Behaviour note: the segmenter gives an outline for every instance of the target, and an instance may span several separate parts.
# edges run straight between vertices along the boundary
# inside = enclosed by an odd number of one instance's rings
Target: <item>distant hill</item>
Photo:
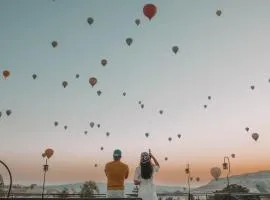
[[[229,180],[230,184],[236,184],[241,185],[248,188],[250,192],[257,193],[270,193],[270,170],[266,171],[262,171],[250,173],[240,174],[242,175],[237,175],[229,177]],[[192,192],[210,192],[223,189],[227,185],[227,181],[226,177],[225,177],[217,180],[218,181],[213,180],[206,185],[193,189]]]

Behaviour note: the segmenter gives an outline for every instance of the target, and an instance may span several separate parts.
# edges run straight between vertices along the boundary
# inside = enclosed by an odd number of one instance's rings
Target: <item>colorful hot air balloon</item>
[[[167,139],[170,141],[173,139],[170,137]]]
[[[93,24],[94,20],[92,17],[89,17],[87,20],[88,24],[91,25]]]
[[[89,82],[92,87],[94,87],[97,82],[97,79],[95,77],[91,77],[90,79],[89,77]]]
[[[254,133],[253,132],[252,137],[256,142],[258,140],[259,136],[259,134],[258,133]]]
[[[180,138],[181,138],[181,134],[178,134],[177,137]]]
[[[148,137],[149,137],[149,133],[145,133],[145,136]]]
[[[6,115],[9,116],[11,115],[12,111],[13,110],[9,109],[7,110],[6,111]]]
[[[45,153],[48,159],[54,154],[54,150],[50,148],[49,148],[45,150]]]
[[[94,122],[90,122],[90,127],[93,128],[94,126]]]
[[[67,81],[63,81],[62,84],[63,87],[66,88],[68,84],[68,82]]]
[[[101,62],[102,65],[105,66],[107,65],[107,60],[106,59],[102,59]]]
[[[132,38],[127,38],[126,41],[127,45],[130,46],[132,44],[133,40]]]
[[[210,172],[213,178],[215,178],[216,181],[220,176],[221,174],[221,169],[218,167],[214,167],[212,168],[211,168]]]
[[[58,43],[57,41],[54,41],[51,43],[53,48],[57,47]]]
[[[233,152],[231,155],[232,158],[235,158],[235,154]]]
[[[10,76],[10,71],[6,70],[5,69],[2,73],[4,78],[5,79]]]
[[[34,80],[38,77],[37,76],[36,74],[33,74],[32,77]]]
[[[176,55],[179,49],[178,46],[174,46],[173,45],[172,50]]]
[[[140,19],[136,19],[135,22],[137,26],[140,24]]]
[[[223,13],[222,12],[221,10],[217,10],[216,13],[217,16],[219,16]]]
[[[97,92],[98,97],[99,96],[103,93],[99,90]]]
[[[155,5],[153,4],[146,4],[145,6],[144,4],[143,12],[146,17],[150,20],[154,17],[157,11],[157,9]]]

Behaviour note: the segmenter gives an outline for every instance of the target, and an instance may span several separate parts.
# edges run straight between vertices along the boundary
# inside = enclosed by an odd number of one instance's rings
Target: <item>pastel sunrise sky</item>
[[[210,168],[216,166],[222,167],[223,156],[230,156],[232,175],[269,169],[270,115],[270,0],[264,0],[204,0],[154,0],[150,2],[143,0],[54,0],[0,0],[0,73],[7,69],[11,75],[5,79],[1,74],[0,83],[0,110],[2,114],[0,118],[0,157],[11,169],[15,183],[42,183],[42,166],[45,161],[41,155],[46,148],[53,148],[56,153],[49,159],[48,184],[82,182],[86,180],[105,181],[104,167],[106,163],[112,160],[112,151],[118,147],[123,153],[122,161],[129,165],[130,173],[128,181],[132,181],[135,168],[138,164],[140,153],[150,148],[162,166],[155,178],[156,184],[171,185],[185,185],[186,180],[185,167],[190,162],[192,177],[200,177],[201,181],[192,185],[205,184],[211,180]],[[148,3],[156,4],[157,12],[150,22],[143,12],[143,6]],[[97,77],[97,83],[93,88],[89,83],[89,77]],[[0,166],[0,173],[8,180],[7,172]],[[252,133],[259,133],[259,138],[256,142],[252,137]],[[134,40],[129,47],[125,40],[130,37]],[[172,46],[178,46],[179,50],[176,54],[172,51]],[[55,40],[59,45],[54,49],[50,43]],[[87,22],[89,16],[95,20],[90,26]],[[6,109],[11,109],[13,114],[6,116]],[[106,66],[101,65],[102,58],[108,61]],[[221,17],[215,14],[219,8],[222,12]],[[65,89],[62,85],[63,81],[69,82]],[[144,109],[140,108],[139,100],[144,104]],[[140,19],[140,24],[136,26],[135,19]],[[90,127],[89,122],[95,122],[94,128]],[[101,96],[96,95],[98,90],[102,92]],[[226,175],[226,171],[222,171],[222,177]],[[37,75],[36,79],[31,78],[33,74]],[[54,121],[60,123],[56,127]],[[233,159],[231,153],[237,155]],[[256,86],[253,91],[251,85]],[[147,131],[149,137],[144,136]],[[108,138],[106,132],[110,133]]]

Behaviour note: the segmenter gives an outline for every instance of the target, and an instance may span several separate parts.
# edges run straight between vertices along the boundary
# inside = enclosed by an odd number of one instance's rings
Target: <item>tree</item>
[[[90,180],[91,181],[86,181],[83,185],[81,189],[80,196],[81,197],[89,197],[93,196],[93,194],[98,193],[99,193],[99,188],[98,188],[96,183],[95,182]]]
[[[238,193],[245,194],[249,193],[249,189],[243,186],[235,184],[230,184],[232,185],[227,186],[221,190],[215,192],[214,196],[209,197],[208,200],[260,200],[260,198],[259,196],[249,195],[246,196],[234,195],[234,193]],[[223,193],[229,193],[227,194],[222,194]],[[220,192],[221,194],[219,194]]]

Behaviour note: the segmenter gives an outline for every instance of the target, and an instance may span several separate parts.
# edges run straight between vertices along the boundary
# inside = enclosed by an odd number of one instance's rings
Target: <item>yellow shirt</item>
[[[107,177],[107,189],[110,190],[123,190],[124,188],[124,181],[127,177],[128,178],[129,173],[129,169],[128,166],[120,161],[114,161],[107,163],[105,167],[105,173]]]

